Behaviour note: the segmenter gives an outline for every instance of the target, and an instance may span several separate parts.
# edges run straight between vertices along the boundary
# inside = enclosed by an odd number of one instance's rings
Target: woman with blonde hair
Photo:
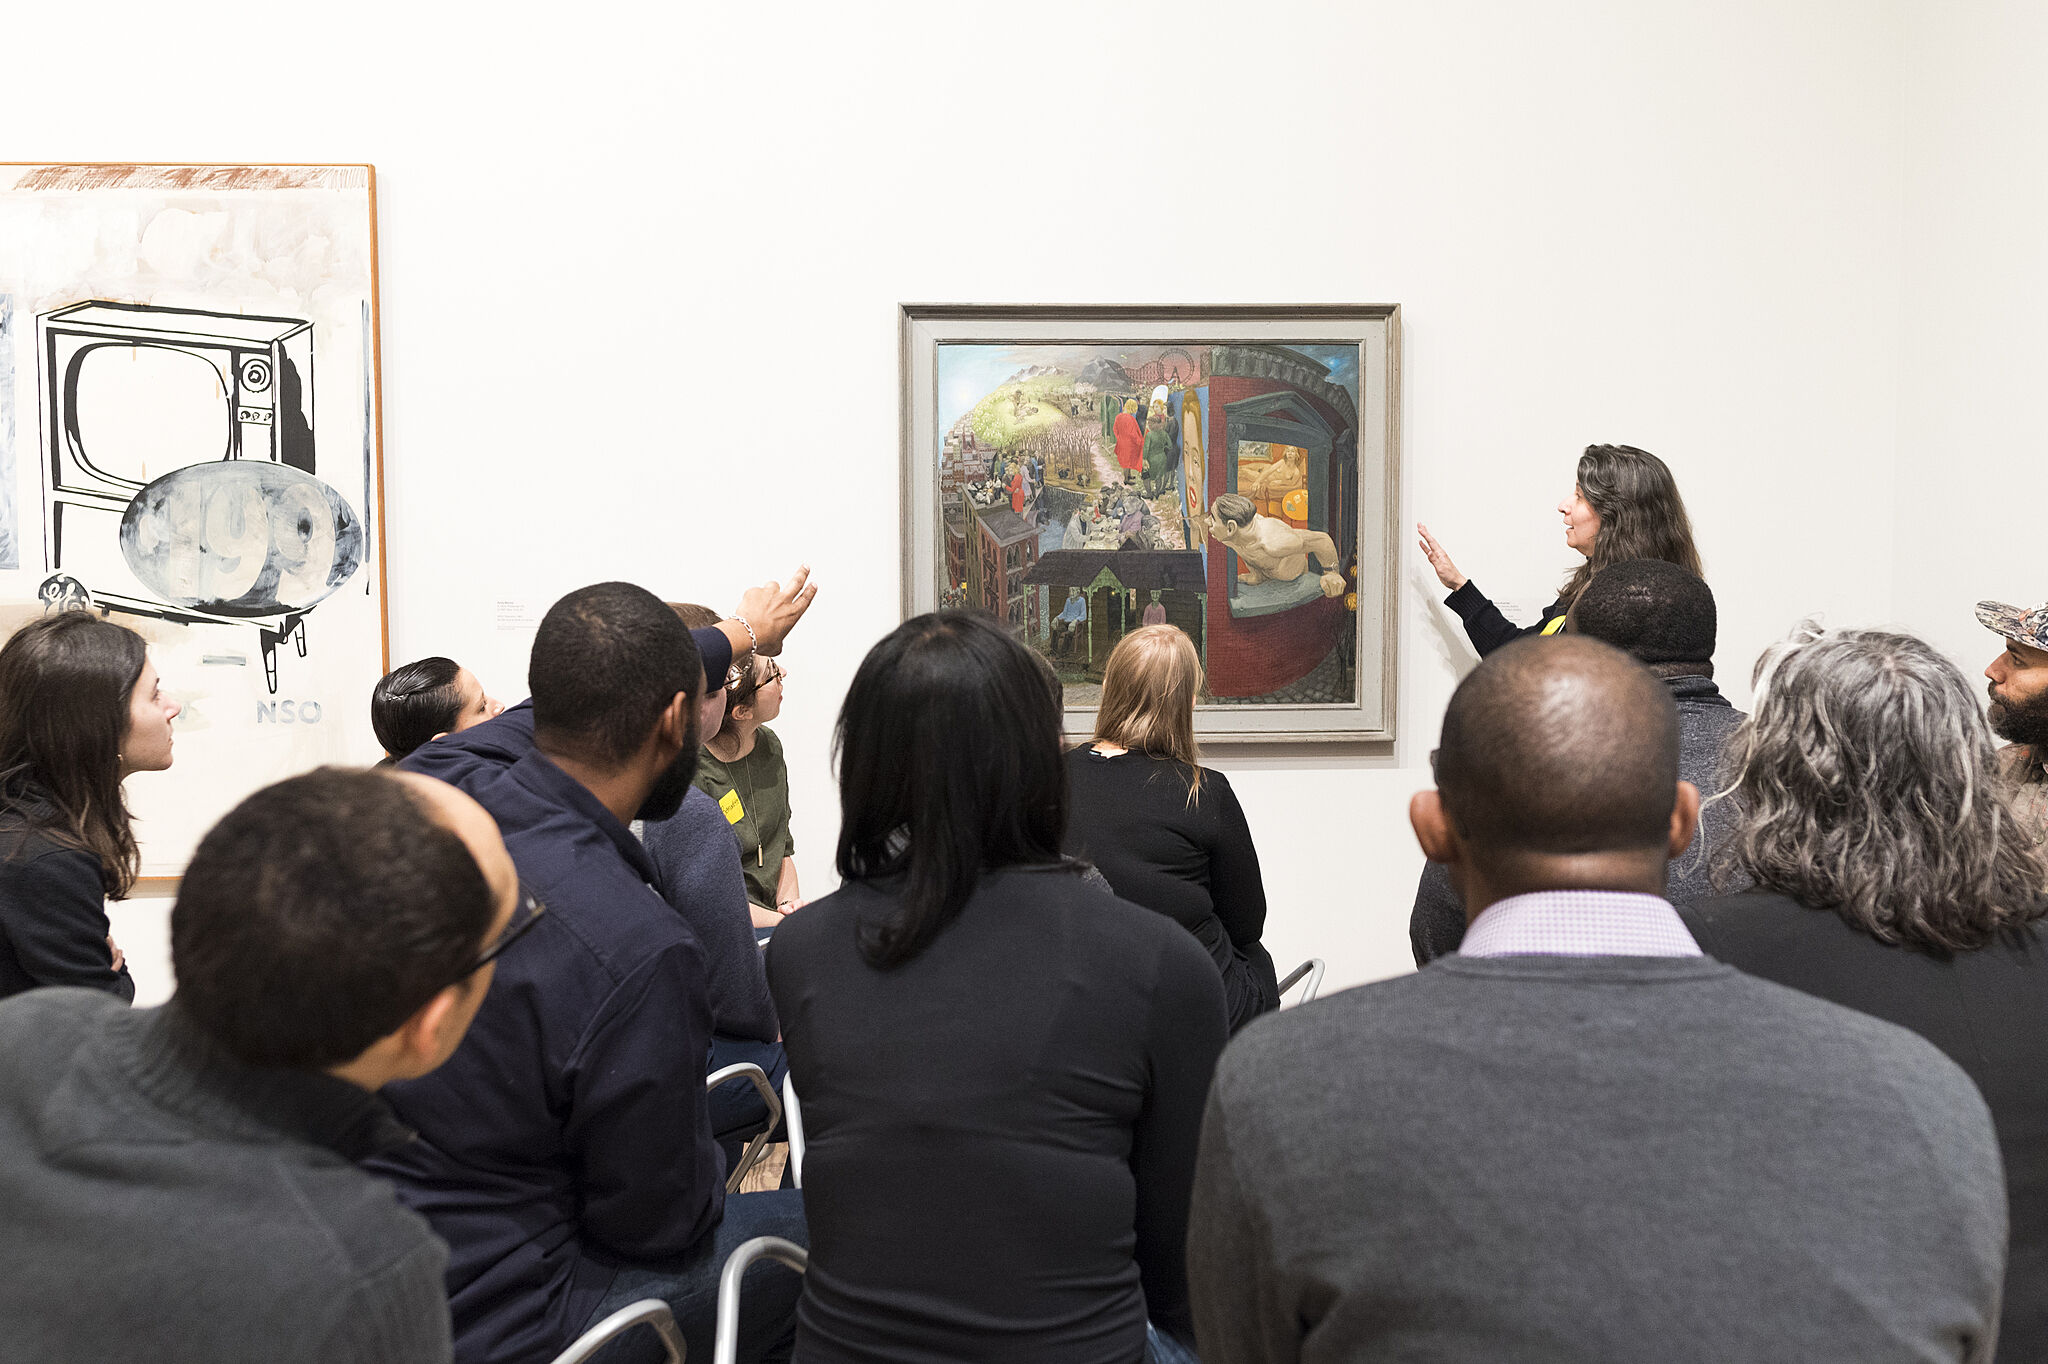
[[[1232,1030],[1279,1005],[1273,961],[1261,944],[1266,904],[1258,858],[1241,808],[1225,775],[1201,767],[1192,716],[1204,675],[1192,641],[1177,627],[1161,624],[1139,628],[1119,642],[1107,660],[1094,740],[1067,753],[1070,804],[1064,852],[1095,863],[1120,897],[1172,918],[1192,933],[1214,960],[1223,979]]]

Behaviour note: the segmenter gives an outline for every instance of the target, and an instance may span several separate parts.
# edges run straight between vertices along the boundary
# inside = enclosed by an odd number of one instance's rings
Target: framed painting
[[[1053,666],[1064,686],[1069,737],[1091,734],[1106,657],[1124,635],[1147,624],[1175,624],[1196,643],[1206,677],[1195,720],[1201,741],[1392,741],[1395,703],[1395,518],[1398,513],[1398,309],[1395,305],[1172,308],[905,305],[901,310],[903,611],[908,615],[946,606],[992,611]]]
[[[205,830],[253,789],[327,762],[362,763],[381,754],[368,723],[368,696],[387,664],[376,309],[374,174],[372,166],[0,164],[0,634],[46,611],[90,610],[135,630],[146,639],[166,693],[180,704],[172,769],[133,776],[127,785],[146,877],[178,876]]]

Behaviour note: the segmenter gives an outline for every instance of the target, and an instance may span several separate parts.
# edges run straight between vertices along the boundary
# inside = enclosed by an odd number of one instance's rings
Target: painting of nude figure
[[[1382,535],[1388,515],[1389,400],[1391,325],[1382,325],[1379,346],[1321,336],[1212,339],[1199,335],[1090,341],[936,340],[929,351],[929,441],[905,473],[928,488],[930,514],[905,529],[925,542],[930,604],[992,612],[1049,662],[1063,684],[1070,726],[1097,704],[1105,661],[1121,637],[1145,624],[1175,624],[1195,642],[1206,676],[1197,719],[1207,737],[1374,731],[1358,711],[1390,712],[1383,676],[1388,648]],[[1319,730],[1314,721],[1347,711],[1345,729]]]

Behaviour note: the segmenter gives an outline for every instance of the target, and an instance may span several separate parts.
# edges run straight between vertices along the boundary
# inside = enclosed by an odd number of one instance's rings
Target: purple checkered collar
[[[1522,955],[1668,957],[1697,957],[1703,954],[1673,907],[1660,896],[1609,891],[1577,890],[1529,893],[1500,900],[1489,906],[1469,928],[1457,953],[1466,957],[1494,957]]]

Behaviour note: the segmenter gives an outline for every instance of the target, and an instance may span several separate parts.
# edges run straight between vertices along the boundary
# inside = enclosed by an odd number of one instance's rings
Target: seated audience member
[[[371,1163],[447,1242],[456,1359],[494,1364],[544,1364],[595,1321],[626,1303],[655,1295],[670,1301],[694,1357],[710,1355],[717,1275],[728,1252],[756,1234],[804,1240],[801,1198],[795,1191],[724,1197],[725,1161],[709,1127],[704,1084],[711,1022],[702,945],[652,886],[657,873],[628,824],[673,816],[689,788],[698,746],[697,711],[704,678],[697,643],[669,606],[632,584],[604,583],[574,591],[550,607],[536,633],[528,676],[532,697],[493,720],[420,749],[405,765],[468,790],[497,820],[522,881],[550,907],[531,950],[505,963],[460,1052],[435,1075],[390,1087],[386,1097],[422,1138]],[[788,1340],[797,1285],[794,1273],[766,1262],[750,1275],[741,1320],[743,1358],[768,1358]],[[785,594],[769,612],[752,611],[763,648],[774,648],[802,608]]]
[[[779,1026],[768,988],[742,871],[737,839],[716,800],[699,786],[693,785],[674,816],[642,825],[639,834],[657,873],[654,885],[684,918],[704,949],[712,1032],[708,1071],[737,1063],[758,1064],[777,1089],[787,1073]],[[711,1126],[731,1166],[749,1139],[767,1125],[769,1112],[753,1085],[738,1078],[711,1092],[709,1103]],[[707,668],[706,691],[699,713],[700,735],[711,736],[724,719],[727,672],[711,676]],[[714,629],[719,616],[707,606],[669,603],[702,645],[703,632]]]
[[[1066,814],[1057,699],[1039,660],[989,616],[947,611],[911,619],[872,649],[856,672],[838,721],[842,815],[837,861],[843,887],[787,919],[768,948],[768,972],[809,1137],[803,1177],[814,1245],[798,1313],[798,1357],[808,1360],[1001,1360],[1134,1364],[1148,1351],[1147,1316],[1185,1342],[1190,1334],[1182,1245],[1200,1103],[1227,1031],[1223,995],[1214,965],[1189,935],[1164,917],[1091,888],[1058,849]],[[1160,1358],[1181,1357],[1172,1336],[1157,1337]]]
[[[1730,744],[1730,782],[1743,813],[1723,856],[1756,889],[1682,909],[1692,934],[1709,954],[1735,967],[1912,1029],[1939,1047],[1976,1081],[2000,1135],[2009,1201],[2009,1248],[1998,1358],[2009,1361],[2048,1361],[2048,1052],[2048,904],[2039,897],[2048,871],[2000,792],[1994,745],[1970,685],[1952,662],[1915,637],[1875,631],[1803,631],[1766,651],[1758,663],[1755,711]]]
[[[132,1000],[135,986],[111,934],[105,900],[125,898],[137,875],[138,853],[122,786],[131,772],[167,770],[173,762],[172,722],[180,708],[162,693],[141,635],[89,612],[65,611],[31,620],[0,647],[0,998],[51,984],[85,986]]]
[[[1641,558],[1611,564],[1588,582],[1568,613],[1568,629],[1622,648],[1665,682],[1676,703],[1679,720],[1679,777],[1701,790],[1713,790],[1726,737],[1744,717],[1721,695],[1712,678],[1718,616],[1712,591],[1704,581],[1677,564]],[[1411,943],[1418,966],[1457,949],[1466,928],[1465,906],[1451,885],[1448,866],[1426,862],[1411,915]],[[1665,897],[1680,906],[1713,893],[1709,853],[1724,841],[1734,808],[1726,803],[1707,803],[1693,845],[1671,863]]]
[[[1201,943],[1221,972],[1232,1030],[1279,1005],[1274,966],[1261,941],[1267,906],[1258,858],[1243,812],[1225,774],[1202,768],[1193,730],[1194,705],[1203,674],[1192,641],[1174,625],[1144,626],[1119,641],[1106,662],[1094,741],[1066,753],[1069,805],[1064,849],[1100,868],[1117,895],[1174,919]]]
[[[2037,848],[2048,847],[2048,604],[2026,612],[2007,604],[1985,601],[1977,604],[1978,621],[2005,638],[2008,647],[1985,669],[1990,695],[1989,721],[1995,733],[2010,742],[1996,757],[2013,812]]]
[[[387,1081],[424,1074],[451,1055],[491,983],[494,957],[509,948],[536,911],[519,907],[516,876],[490,818],[461,792],[420,777],[327,768],[260,790],[207,834],[191,860],[170,919],[177,994],[167,1007],[132,1011],[94,991],[44,990],[0,1004],[0,1209],[0,1309],[6,1358],[64,1364],[147,1358],[153,1364],[431,1364],[451,1357],[442,1243],[351,1160],[411,1138],[374,1092]]]
[[[1459,951],[1409,976],[1354,989],[1260,1022],[1236,1039],[1221,1061],[1204,1123],[1189,1241],[1190,1278],[1204,1364],[1303,1359],[1511,1360],[1526,1364],[1986,1361],[1992,1352],[2004,1266],[2005,1200],[1992,1121],[1968,1076],[1926,1041],[1900,1028],[1705,959],[1661,891],[1668,861],[1691,843],[1699,795],[1677,776],[1679,723],[1670,689],[1611,645],[1570,635],[1512,643],[1490,656],[1457,688],[1444,719],[1435,789],[1414,797],[1410,818],[1428,855],[1449,864],[1474,919]]]
[[[426,743],[452,733],[458,733],[496,716],[505,707],[485,693],[477,677],[447,657],[431,656],[402,666],[383,676],[373,690],[371,716],[373,729],[391,761],[401,760]]]
[[[755,654],[741,657],[727,680],[724,712],[717,730],[706,739],[695,783],[715,800],[738,838],[743,870],[756,926],[771,928],[802,902],[793,852],[788,774],[780,739],[766,724],[780,714],[785,673],[778,661]]]

